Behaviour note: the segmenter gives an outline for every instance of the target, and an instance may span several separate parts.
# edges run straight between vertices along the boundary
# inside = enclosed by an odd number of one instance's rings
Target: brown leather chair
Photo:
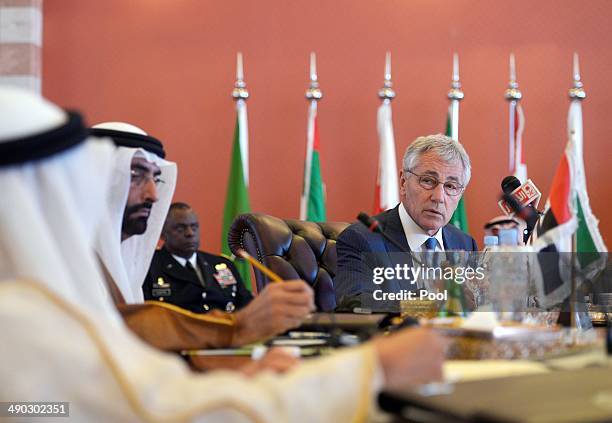
[[[302,279],[311,285],[314,291],[317,309],[321,311],[332,311],[336,305],[333,278],[337,271],[336,237],[350,224],[343,222],[323,222],[317,223],[288,219],[284,220],[268,215],[257,213],[239,215],[233,222],[228,235],[229,248],[235,253],[238,248],[243,249],[284,279]],[[258,269],[253,269],[255,274],[257,289],[261,290],[270,280]]]

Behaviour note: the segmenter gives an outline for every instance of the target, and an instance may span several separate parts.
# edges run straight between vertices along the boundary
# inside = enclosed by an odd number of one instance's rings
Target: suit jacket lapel
[[[388,258],[389,262],[386,266],[393,267],[397,264],[407,264],[412,267],[413,263],[411,251],[403,228],[399,214],[399,205],[383,214],[384,218],[380,219],[382,228],[384,232],[401,246],[403,250],[397,248],[394,244],[383,238],[386,247],[388,252]],[[386,289],[390,292],[402,289],[412,289],[412,286],[404,280],[394,280],[390,281]]]
[[[459,243],[452,231],[448,230],[446,226],[442,228],[442,236],[445,250],[450,250],[460,248],[458,245]]]
[[[385,215],[385,220],[382,226],[385,233],[404,248],[404,251],[410,251],[410,248],[406,239],[405,233],[399,216],[398,206],[388,211]],[[389,252],[403,252],[394,245],[385,239],[384,241]]]

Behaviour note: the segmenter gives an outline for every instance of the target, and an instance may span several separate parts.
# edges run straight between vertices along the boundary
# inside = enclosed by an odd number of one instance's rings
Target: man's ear
[[[402,198],[405,194],[405,190],[404,187],[406,182],[405,177],[404,171],[402,170],[400,170],[399,175],[399,187],[400,195]]]

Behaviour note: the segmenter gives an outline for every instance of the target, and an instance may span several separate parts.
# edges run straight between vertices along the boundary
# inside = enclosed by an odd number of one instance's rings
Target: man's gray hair
[[[450,164],[460,162],[463,167],[463,185],[467,186],[471,176],[471,163],[468,155],[463,146],[458,142],[447,136],[439,134],[431,135],[418,137],[415,141],[408,146],[404,154],[403,161],[403,170],[405,171],[414,169],[418,164],[420,157],[427,152],[433,152],[443,161]]]

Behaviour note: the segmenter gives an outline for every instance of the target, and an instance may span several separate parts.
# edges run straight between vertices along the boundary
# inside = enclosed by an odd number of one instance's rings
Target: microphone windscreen
[[[360,212],[357,217],[357,220],[363,224],[367,227],[372,231],[377,231],[379,230],[377,221],[366,213],[364,212]]]
[[[509,194],[513,192],[513,191],[521,186],[521,183],[519,179],[512,175],[511,175],[504,178],[501,183],[501,187],[504,193]]]

